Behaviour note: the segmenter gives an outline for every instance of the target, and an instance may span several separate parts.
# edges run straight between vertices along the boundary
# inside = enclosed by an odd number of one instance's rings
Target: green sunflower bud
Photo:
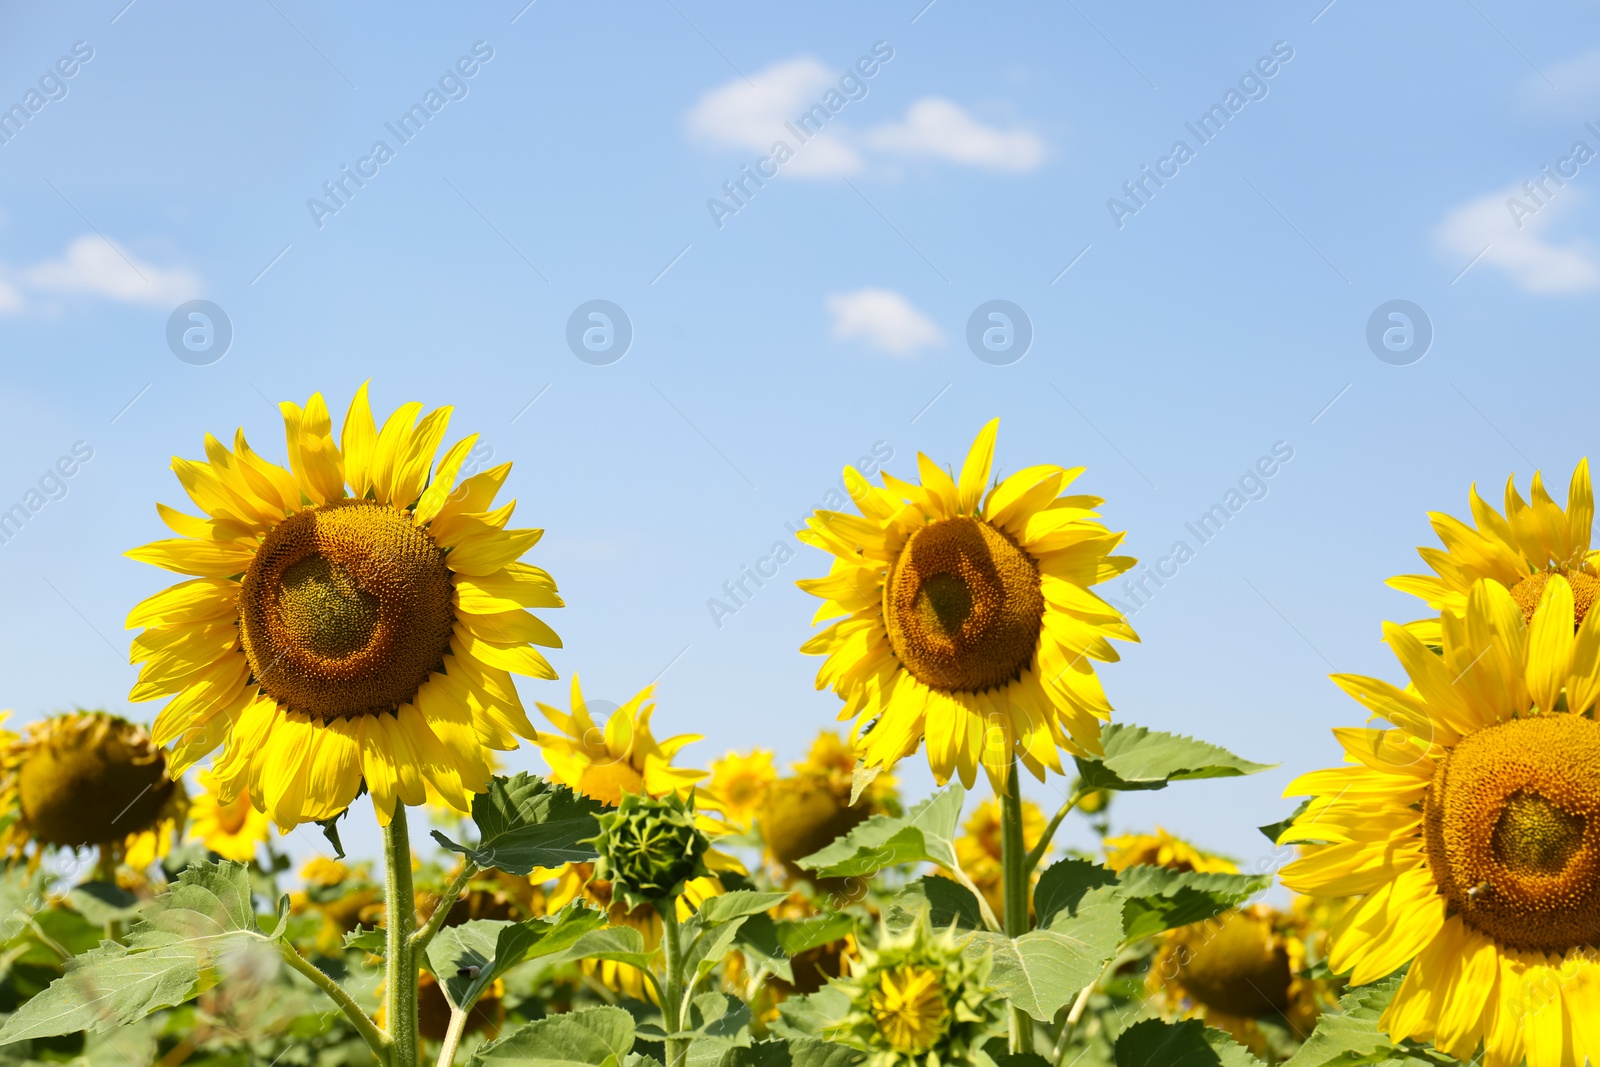
[[[709,873],[703,860],[710,846],[707,836],[696,827],[693,803],[674,796],[657,798],[627,793],[616,809],[599,815],[600,834],[592,840],[598,854],[594,872],[595,879],[612,883],[614,896],[633,907],[643,903],[654,904],[680,894],[686,881]]]

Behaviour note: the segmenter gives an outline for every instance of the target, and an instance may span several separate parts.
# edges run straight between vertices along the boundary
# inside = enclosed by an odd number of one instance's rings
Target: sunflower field
[[[515,501],[496,502],[511,464],[465,474],[476,436],[447,442],[451,410],[407,403],[378,421],[362,386],[337,429],[323,397],[283,405],[285,462],[206,434],[203,457],[171,460],[188,504],[156,507],[174,536],[127,552],[177,579],[128,610],[135,701],[153,706],[148,724],[84,708],[35,721],[1,738],[0,1064],[567,1067],[1218,1067],[1466,1064],[1577,1067],[1600,1056],[1600,620],[1589,470],[1580,462],[1562,507],[1534,475],[1527,499],[1508,481],[1501,511],[1471,490],[1469,520],[1431,514],[1440,545],[1419,550],[1429,573],[1391,578],[1421,617],[1382,628],[1406,685],[1348,673],[1331,679],[1355,702],[1319,770],[1291,782],[1280,810],[1260,813],[1271,861],[1245,866],[1163,831],[1111,833],[1119,793],[1166,790],[1269,768],[1210,743],[1125,722],[1111,707],[1098,676],[1139,634],[1095,588],[1134,566],[1069,467],[997,462],[998,419],[981,427],[967,454],[868,479],[845,469],[851,511],[816,510],[799,536],[815,628],[794,638],[840,709],[798,762],[759,748],[712,758],[696,735],[656,737],[652,683],[605,716],[548,663],[559,583],[536,563],[542,530],[512,525]],[[280,838],[309,824],[330,853],[297,867]],[[373,821],[383,855],[347,856],[339,832]],[[938,789],[908,797],[895,768],[925,760]],[[1023,799],[1024,774],[1066,797],[1055,811]],[[549,774],[504,770],[523,747],[537,749]],[[1099,847],[1068,848],[1057,831],[1070,819]],[[412,836],[416,807],[445,830]]]

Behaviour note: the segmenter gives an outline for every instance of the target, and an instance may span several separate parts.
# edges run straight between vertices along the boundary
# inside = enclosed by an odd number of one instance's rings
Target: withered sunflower
[[[433,466],[451,411],[406,403],[376,429],[363,384],[351,404],[337,442],[323,398],[282,405],[290,470],[252,452],[240,430],[231,451],[208,434],[204,463],[174,458],[173,470],[203,516],[195,518],[158,504],[163,519],[180,536],[130,551],[128,556],[194,577],[143,601],[129,614],[128,627],[145,629],[133,641],[132,660],[142,666],[132,700],[172,696],[153,727],[157,744],[173,746],[174,774],[223,744],[215,769],[219,800],[229,802],[243,791],[285,831],[304,821],[328,819],[350,805],[365,782],[381,825],[388,825],[397,803],[422,805],[427,783],[462,812],[491,776],[488,750],[509,750],[533,734],[510,674],[550,679],[556,674],[534,645],[560,647],[556,633],[525,609],[559,607],[562,602],[548,573],[517,561],[540,538],[541,530],[507,528],[515,502],[492,507],[510,463],[456,482],[477,436],[454,443]]]

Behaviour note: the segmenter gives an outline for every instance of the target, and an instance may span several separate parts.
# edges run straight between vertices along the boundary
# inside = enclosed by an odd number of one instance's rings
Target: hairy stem
[[[418,1067],[419,1043],[417,1008],[418,990],[418,968],[413,936],[415,932],[415,904],[409,836],[405,804],[397,802],[392,819],[385,830],[387,968],[386,977],[386,1020],[392,1045],[391,1067]]]
[[[1027,864],[1028,855],[1024,841],[1019,769],[1013,756],[1001,798],[1002,866],[1004,885],[1004,926],[1007,937],[1016,938],[1030,930],[1029,895],[1031,869]],[[1015,1054],[1033,1051],[1032,1020],[1027,1013],[1014,1006],[1010,1010],[1010,1051]]]
[[[411,940],[414,951],[420,955],[442,927],[453,905],[479,868],[470,860],[464,860],[464,866],[446,889],[424,925],[416,931]]]
[[[1081,789],[1074,792],[1055,814],[1047,825],[1035,847],[1028,853],[1024,861],[1027,872],[1031,874],[1048,850],[1054,836],[1064,818],[1079,804],[1089,791]]]
[[[277,943],[279,954],[289,966],[307,978],[335,1002],[342,1012],[367,1043],[380,1064],[392,1064],[390,1037],[379,1029],[374,1022],[341,985],[299,954],[298,950],[281,938]]]
[[[455,1010],[452,1014],[437,1063],[437,1067],[451,1067],[454,1061],[457,1048],[470,1012],[466,1010]]]
[[[663,941],[665,980],[663,1001],[664,1025],[669,1035],[682,1030],[682,1013],[684,994],[683,965],[683,953],[675,899],[670,897],[657,903],[656,909],[662,920],[664,934]],[[667,1067],[683,1067],[687,1063],[688,1041],[670,1037],[666,1041]]]

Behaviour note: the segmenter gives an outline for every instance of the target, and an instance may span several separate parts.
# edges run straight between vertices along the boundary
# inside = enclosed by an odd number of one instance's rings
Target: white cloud
[[[785,126],[818,102],[839,76],[813,57],[803,56],[771,65],[746,79],[735,79],[702,95],[687,117],[687,127],[693,138],[713,146],[766,154],[778,140],[783,140],[796,154],[784,167],[784,173],[817,178],[857,173],[862,167],[861,157],[829,129],[802,143]]]
[[[1600,289],[1600,258],[1593,243],[1578,237],[1561,244],[1552,243],[1545,234],[1553,222],[1579,201],[1582,192],[1569,186],[1560,190],[1532,215],[1519,208],[1514,214],[1512,200],[1525,207],[1536,207],[1520,186],[1476,198],[1454,209],[1435,230],[1434,237],[1441,252],[1456,258],[1464,265],[1482,253],[1480,263],[1500,268],[1524,291],[1543,294],[1570,293]]]
[[[943,338],[936,324],[900,294],[890,290],[867,288],[850,293],[829,295],[825,304],[833,317],[833,338],[840,340],[863,338],[873,347],[897,356],[910,357],[922,348],[940,343]]]
[[[913,156],[927,156],[989,169],[1022,172],[1035,170],[1043,162],[1045,145],[1038,136],[1025,130],[1002,130],[984,125],[951,100],[926,96],[914,102],[901,122],[880,126],[864,135],[865,144],[884,152]]]
[[[84,234],[71,242],[60,259],[42,261],[23,269],[19,276],[28,287],[49,293],[93,295],[122,302],[158,305],[170,305],[194,297],[200,289],[199,278],[182,268],[160,268],[125,255],[103,238]]]
[[[24,303],[21,293],[14,287],[5,281],[0,279],[0,315],[14,314],[22,310]]]
[[[1525,104],[1569,110],[1581,113],[1587,105],[1600,98],[1600,46],[1584,53],[1556,63],[1543,65],[1541,74],[1529,74],[1519,88],[1519,96]]]

